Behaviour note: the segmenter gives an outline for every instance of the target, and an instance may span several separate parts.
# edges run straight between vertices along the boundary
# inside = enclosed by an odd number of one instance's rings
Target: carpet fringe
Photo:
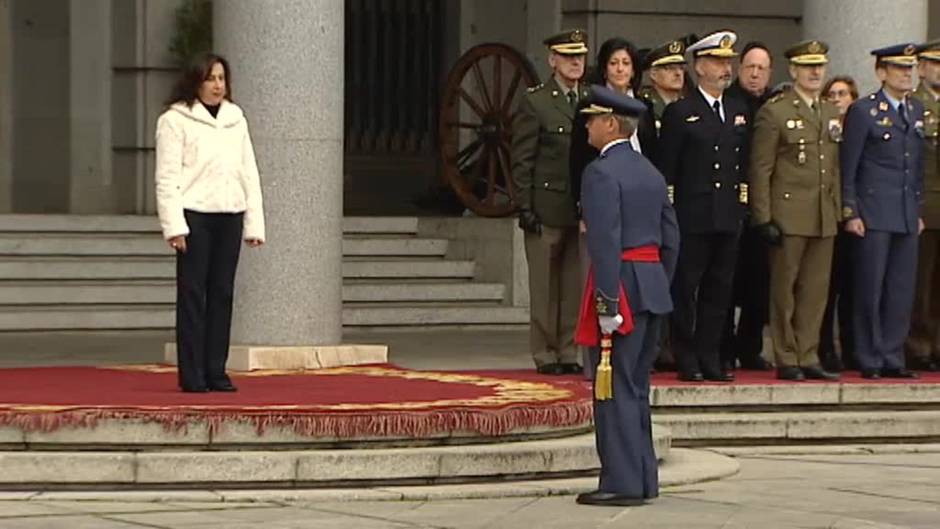
[[[322,439],[406,438],[419,439],[454,433],[471,433],[486,436],[500,436],[529,428],[548,427],[569,427],[587,424],[591,421],[593,413],[591,400],[549,403],[537,406],[517,405],[492,410],[466,409],[433,410],[418,412],[369,413],[310,413],[299,410],[286,411],[230,410],[145,410],[102,408],[76,408],[65,410],[46,411],[0,410],[0,426],[9,426],[31,432],[51,432],[64,428],[94,428],[103,420],[134,420],[149,424],[158,423],[167,431],[185,433],[190,426],[206,423],[211,434],[215,434],[228,423],[251,425],[259,436],[271,429],[289,429],[301,436]]]

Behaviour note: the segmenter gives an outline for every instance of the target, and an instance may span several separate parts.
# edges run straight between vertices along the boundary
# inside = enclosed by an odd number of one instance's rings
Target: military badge
[[[798,120],[797,119],[796,124],[797,129],[801,130],[804,129],[804,124],[803,120]]]
[[[740,183],[738,187],[739,194],[738,199],[739,199],[739,203],[744,204],[748,204],[749,199],[748,194],[748,183]]]
[[[853,218],[855,215],[854,210],[850,207],[843,207],[842,213],[843,217],[843,219],[847,220]]]
[[[877,124],[881,126],[888,127],[892,126],[893,122],[886,116],[881,119],[881,120],[877,121]]]
[[[746,118],[744,115],[738,114],[740,115],[735,115],[734,122],[734,126],[738,126],[745,125],[746,123]]]
[[[801,150],[798,154],[798,162],[801,166],[802,165],[806,163],[807,159],[805,151]]]
[[[915,128],[923,128],[924,126],[924,122],[921,120],[917,120],[915,123]]]
[[[881,111],[886,111],[888,110],[888,106],[887,102],[883,101],[881,101],[878,106],[878,109]]]
[[[686,118],[685,122],[692,123],[697,122],[700,118],[700,116],[696,115],[691,115],[687,117]]]
[[[677,54],[681,53],[682,49],[682,45],[683,44],[678,41],[674,41],[669,44],[669,49],[668,47],[669,52],[673,54]]]
[[[829,120],[828,129],[831,140],[835,142],[842,142],[842,126],[840,121],[837,117]]]
[[[791,119],[792,120],[787,120],[786,125],[787,128],[789,129],[793,129],[796,127],[796,123],[795,121]]]

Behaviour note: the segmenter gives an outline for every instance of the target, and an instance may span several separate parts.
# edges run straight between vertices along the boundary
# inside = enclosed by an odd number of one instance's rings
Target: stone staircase
[[[124,216],[0,215],[0,331],[167,329],[174,327],[174,258],[160,236],[154,217]],[[473,259],[448,258],[449,239],[424,237],[418,234],[419,219],[413,217],[365,218],[344,218],[343,263],[343,326],[349,329],[425,328],[431,326],[516,326],[528,323],[527,309],[510,305],[505,284],[478,280],[478,265]]]
[[[854,383],[831,383],[669,386],[654,387],[652,394],[653,422],[671,430],[674,446],[710,446],[824,445],[888,443],[940,443],[940,384],[933,378],[929,381],[876,384]]]

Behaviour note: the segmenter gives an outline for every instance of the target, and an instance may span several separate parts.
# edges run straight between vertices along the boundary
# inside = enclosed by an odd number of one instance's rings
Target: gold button
[[[790,197],[790,193],[784,193],[783,197],[785,198],[783,199],[789,199]]]
[[[565,131],[564,127],[559,127],[558,130],[559,133],[563,133]]]
[[[714,185],[716,189],[720,189],[721,187],[721,182],[714,182]]]
[[[820,154],[820,157],[819,155],[820,160],[823,160],[825,158],[824,155],[825,154]]]
[[[546,189],[549,187],[549,183],[547,182],[546,183],[545,181],[544,186]]]
[[[821,171],[822,174],[825,174],[826,172],[825,168],[824,170],[823,168]]]

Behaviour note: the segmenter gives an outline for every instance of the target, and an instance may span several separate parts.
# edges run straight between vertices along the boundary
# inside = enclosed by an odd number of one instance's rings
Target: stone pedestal
[[[280,369],[287,370],[316,369],[350,365],[377,364],[388,363],[388,347],[384,345],[344,345],[340,346],[298,346],[294,347],[278,346],[231,346],[226,368],[231,371],[247,371]],[[173,365],[177,364],[176,344],[165,344],[164,361]]]
[[[923,42],[927,36],[928,2],[924,0],[898,0],[888,3],[877,0],[804,0],[804,38],[825,40],[830,46],[828,75],[833,76],[846,74],[852,76],[858,84],[861,96],[870,92],[879,86],[874,70],[874,58],[869,54],[872,49],[904,42]]]
[[[268,242],[260,249],[244,248],[237,278],[232,343],[256,346],[304,346],[335,345],[341,342],[343,120],[344,0],[215,0],[214,5],[214,37],[217,51],[230,61],[234,100],[246,111],[261,176]]]

